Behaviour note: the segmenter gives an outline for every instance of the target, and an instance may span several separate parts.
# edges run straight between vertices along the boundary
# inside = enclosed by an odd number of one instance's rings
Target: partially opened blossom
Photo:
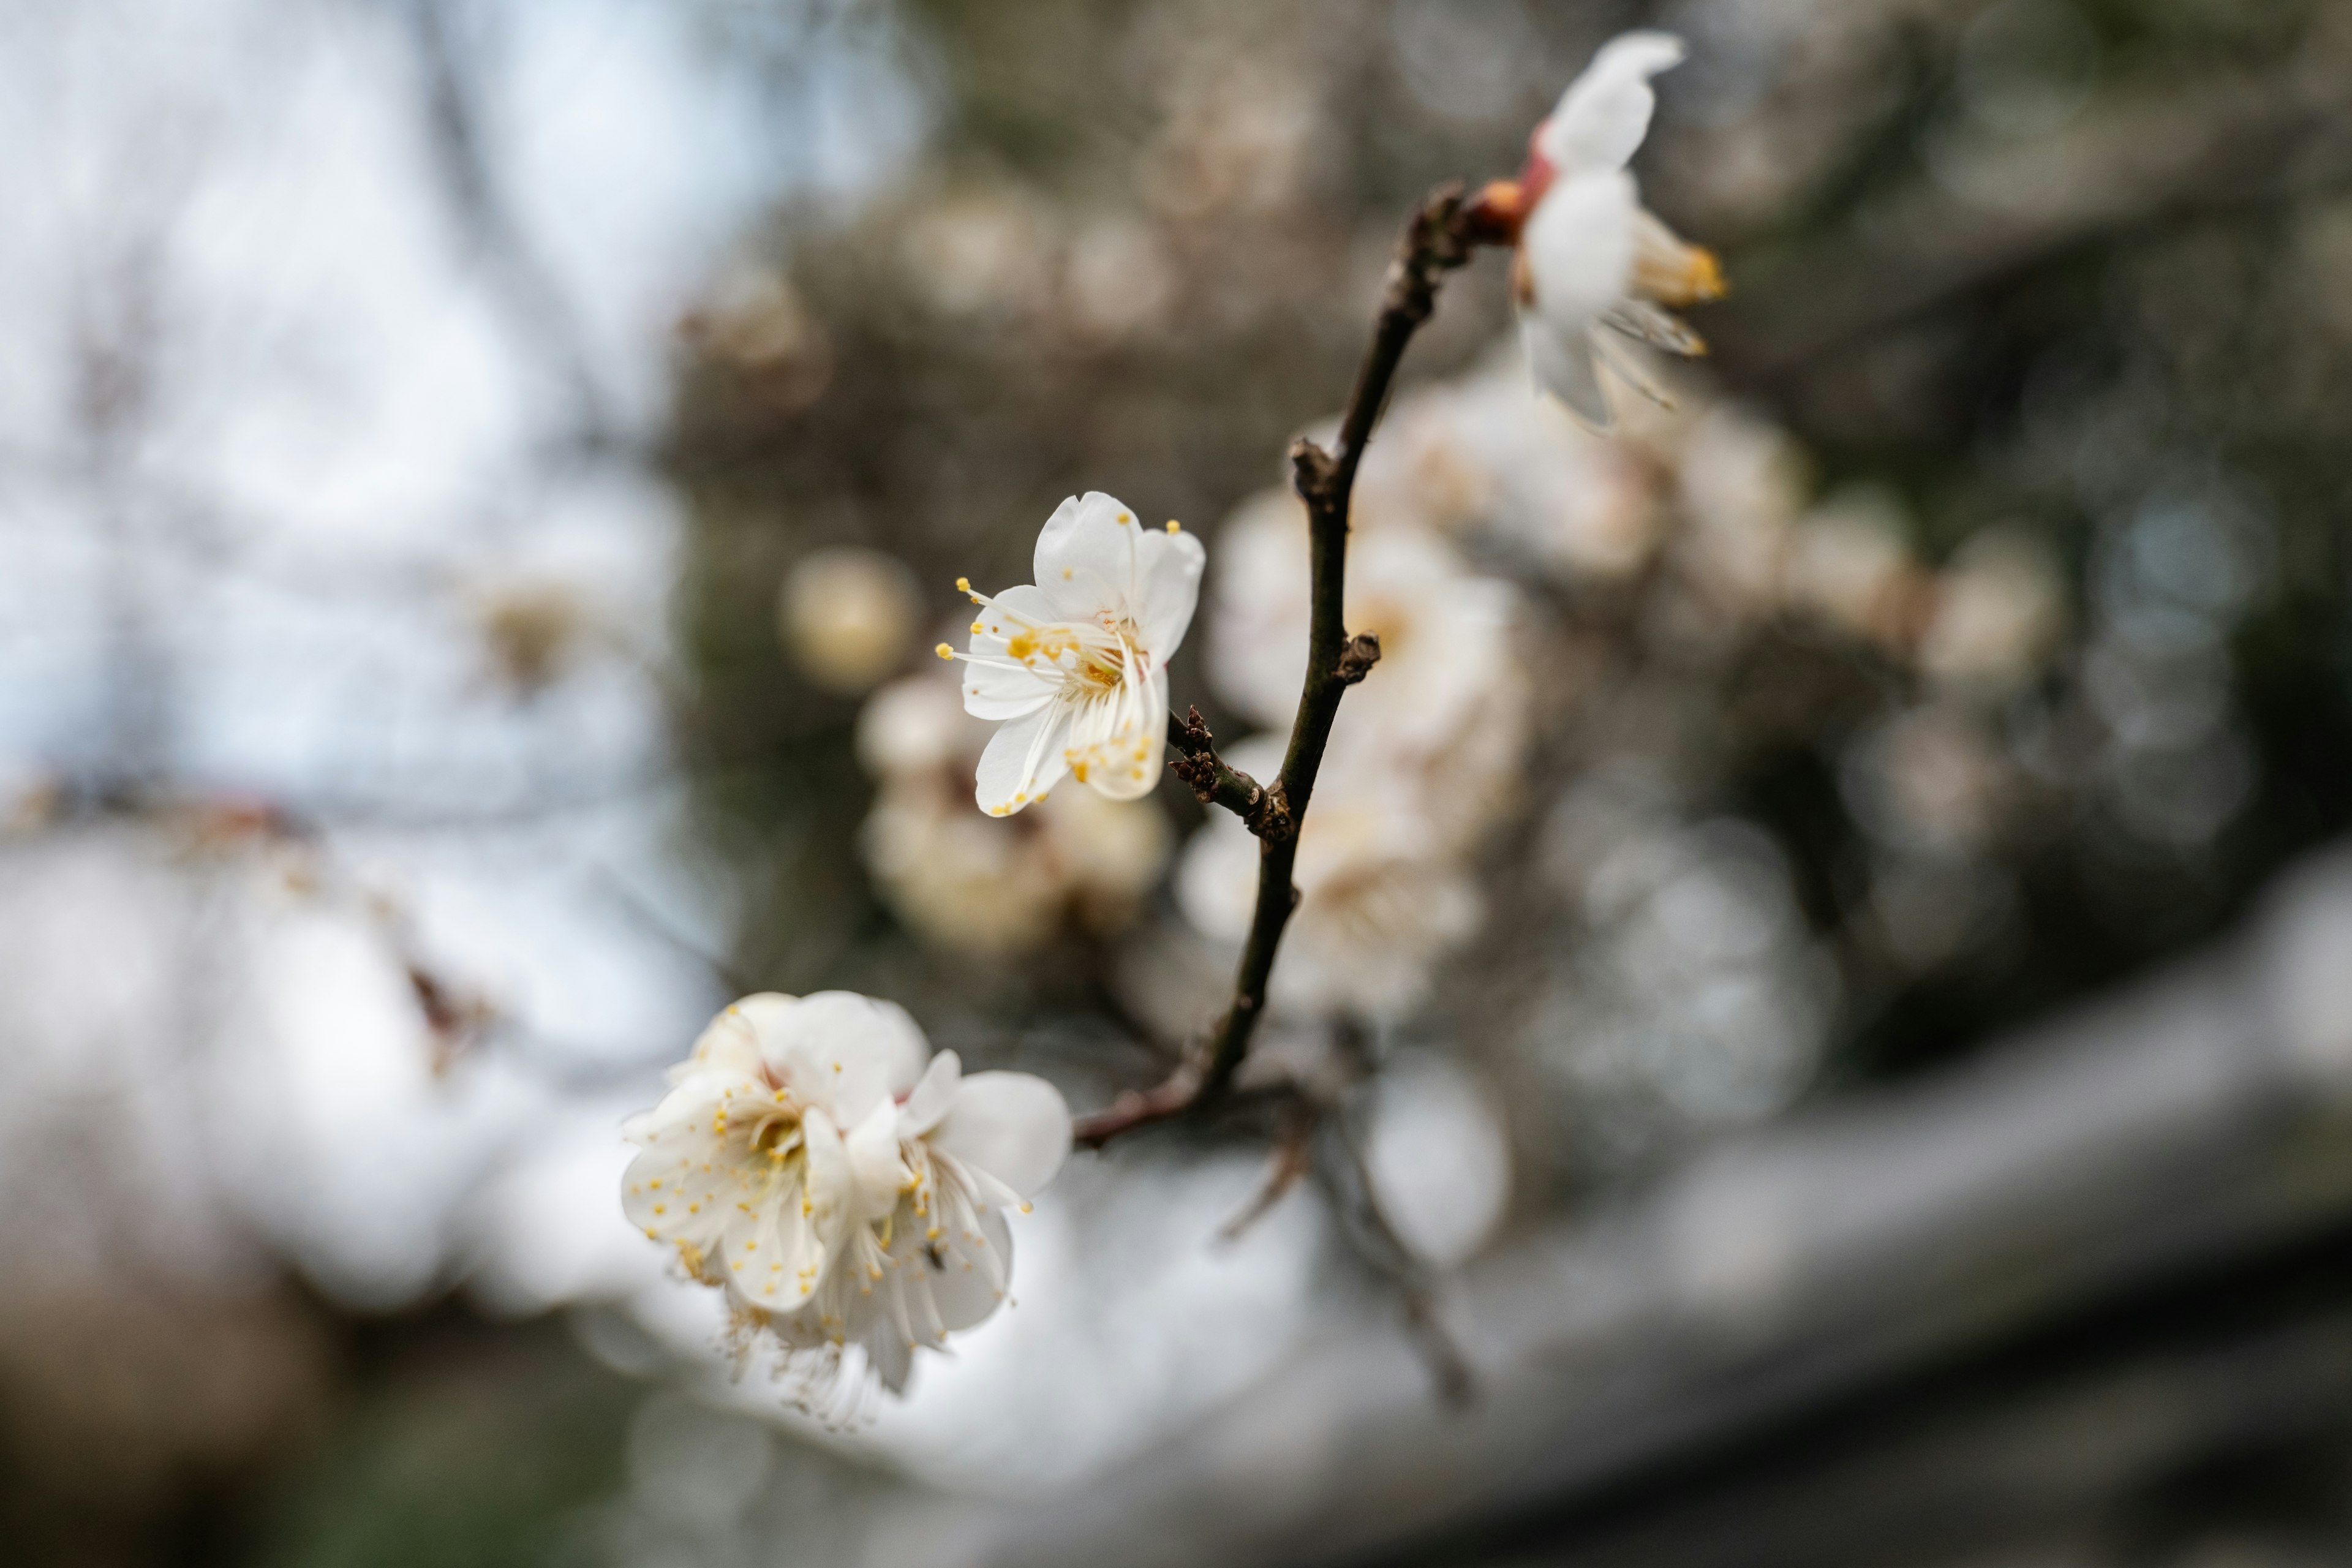
[[[1680,38],[1656,31],[1624,33],[1603,47],[1537,130],[1513,201],[1518,226],[1513,287],[1535,378],[1580,419],[1598,428],[1612,424],[1612,411],[1597,370],[1603,363],[1638,390],[1663,398],[1622,340],[1636,341],[1685,356],[1704,352],[1702,341],[1668,310],[1718,297],[1725,291],[1720,269],[1710,252],[1685,244],[1643,205],[1627,163],[1646,134],[1655,103],[1650,79],[1680,62],[1685,52]]]
[[[1163,529],[1146,528],[1124,504],[1099,491],[1064,500],[1039,535],[1034,563],[1036,581],[990,597],[959,583],[981,607],[964,655],[940,644],[940,656],[965,660],[964,700],[967,712],[1002,723],[977,766],[976,799],[991,816],[1007,816],[1044,797],[1066,773],[1115,800],[1135,799],[1151,791],[1160,771],[1168,709],[1166,668],[1192,620],[1206,557],[1201,544],[1171,521]]]
[[[738,1324],[830,1373],[846,1346],[860,1346],[870,1372],[894,1393],[905,1387],[914,1351],[986,1320],[1006,1298],[1013,1259],[1006,1210],[1020,1208],[1057,1173],[1070,1146],[1070,1117],[1061,1095],[1041,1079],[1009,1071],[962,1075],[955,1052],[929,1056],[922,1033],[902,1008],[848,992],[796,997],[763,993],[732,1004],[706,1028],[659,1103],[626,1124],[624,1135],[643,1148],[624,1174],[623,1208],[647,1237],[672,1247],[690,1277],[725,1291]]]

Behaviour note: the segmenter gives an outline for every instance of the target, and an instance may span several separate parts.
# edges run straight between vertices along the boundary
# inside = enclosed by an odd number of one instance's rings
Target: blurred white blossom
[[[1749,618],[1778,607],[1782,563],[1795,522],[1805,504],[1809,482],[1803,453],[1785,432],[1753,412],[1732,404],[1717,404],[1697,416],[1681,443],[1675,466],[1677,498],[1687,524],[1677,552],[1682,565],[1714,607]]]
[[[965,787],[988,737],[988,726],[964,713],[954,683],[928,674],[905,678],[876,691],[861,712],[856,738],[860,758],[879,785],[877,801],[861,831],[861,849],[877,887],[900,918],[924,940],[953,951],[986,957],[1034,951],[1074,919],[1086,929],[1108,931],[1126,925],[1167,864],[1171,838],[1163,812],[1151,801],[1115,802],[1093,791],[1059,792],[1015,819],[993,821],[973,815]]]
[[[1796,525],[1783,563],[1784,595],[1789,607],[1856,638],[1896,649],[1906,642],[1927,584],[1909,548],[1906,516],[1893,494],[1874,487],[1852,487],[1834,495]]]
[[[2029,537],[2010,530],[1988,530],[1972,537],[1937,580],[1933,611],[1922,636],[1917,654],[1920,668],[1933,679],[1957,688],[1997,695],[2021,685],[2036,674],[2066,629],[2066,605],[2063,577],[2049,551]]]
[[[1278,1008],[1389,1019],[1411,1011],[1426,994],[1433,963],[1475,934],[1483,914],[1482,896],[1435,823],[1423,811],[1403,779],[1377,770],[1328,760],[1299,832],[1293,880],[1301,893],[1270,981],[1270,1001]],[[1179,901],[1188,920],[1211,938],[1238,944],[1250,930],[1258,878],[1257,841],[1237,817],[1215,812],[1189,843],[1176,879]],[[1279,765],[1284,739],[1268,734],[1246,740],[1225,752],[1232,764],[1257,777],[1272,777]]]
[[[1517,368],[1496,364],[1459,382],[1423,388],[1400,401],[1369,447],[1357,480],[1352,523],[1360,530],[1402,522],[1444,531],[1479,529],[1518,548],[1546,571],[1570,577],[1619,578],[1635,571],[1650,558],[1659,541],[1664,520],[1649,468],[1626,445],[1591,434],[1549,400],[1528,398]]]
[[[1415,1052],[1387,1063],[1373,1086],[1365,1154],[1373,1196],[1392,1230],[1420,1260],[1440,1269],[1455,1268],[1475,1256],[1498,1227],[1510,1204],[1511,1169],[1507,1129],[1488,1091],[1461,1066],[1433,1052]]]
[[[778,596],[778,627],[786,647],[810,679],[826,690],[845,694],[864,693],[901,664],[915,635],[921,607],[911,573],[897,559],[874,550],[843,547],[815,551],[802,559],[783,580]]]
[[[1466,843],[1507,797],[1528,732],[1531,693],[1515,634],[1519,597],[1510,584],[1469,572],[1450,542],[1423,530],[1395,526],[1364,531],[1351,538],[1346,605],[1348,628],[1381,637],[1381,658],[1344,700],[1332,735],[1337,759],[1326,773],[1373,770],[1402,781],[1431,820],[1460,825],[1451,841]],[[1286,727],[1295,710],[1305,670],[1311,584],[1304,510],[1288,491],[1268,491],[1244,503],[1220,531],[1210,669],[1220,693],[1235,709],[1260,724]]]

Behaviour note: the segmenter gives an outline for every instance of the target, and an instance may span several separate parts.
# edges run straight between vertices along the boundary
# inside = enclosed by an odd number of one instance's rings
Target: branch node
[[[1333,674],[1342,686],[1351,686],[1362,681],[1381,658],[1381,648],[1377,633],[1359,633],[1350,637],[1343,649]]]
[[[1339,460],[1334,454],[1302,436],[1293,441],[1288,455],[1293,469],[1293,480],[1296,490],[1312,507],[1321,508],[1328,505],[1339,480]]]

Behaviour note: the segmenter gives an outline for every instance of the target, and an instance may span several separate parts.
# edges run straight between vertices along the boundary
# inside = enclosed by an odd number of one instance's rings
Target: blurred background
[[[2352,814],[2352,11],[2329,0],[88,0],[0,11],[0,1544],[23,1564],[1398,1563],[2305,1564],[2352,1561],[2352,870],[2334,857]],[[968,1063],[1045,1073],[1083,1110],[1155,1079],[1222,1005],[1248,911],[1250,842],[1173,784],[1125,806],[1074,788],[1003,822],[971,805],[977,726],[929,647],[970,614],[950,584],[1012,585],[1059,498],[1097,487],[1207,539],[1211,577],[1173,682],[1244,766],[1286,727],[1304,653],[1305,552],[1280,455],[1337,414],[1402,220],[1435,182],[1514,174],[1534,121],[1613,31],[1654,23],[1691,40],[1637,166],[1650,206],[1725,259],[1733,296],[1693,316],[1715,350],[1601,440],[1528,393],[1498,255],[1451,279],[1359,483],[1349,623],[1384,637],[1314,806],[1251,1110],[1079,1155],[1020,1230],[1019,1305],[921,1367],[908,1401],[830,1432],[718,1352],[719,1310],[620,1218],[618,1130],[713,1010],[741,991],[851,988],[897,998]]]

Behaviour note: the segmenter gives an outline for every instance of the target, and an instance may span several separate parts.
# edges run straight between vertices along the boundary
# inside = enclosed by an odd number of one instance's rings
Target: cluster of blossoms
[[[1473,862],[1515,805],[1537,719],[1521,589],[1473,565],[1463,539],[1488,523],[1515,533],[1550,566],[1627,572],[1648,558],[1645,471],[1591,434],[1618,421],[1602,370],[1663,405],[1667,400],[1632,343],[1690,354],[1701,345],[1665,309],[1721,292],[1715,264],[1642,209],[1626,166],[1653,113],[1650,78],[1682,58],[1677,40],[1635,33],[1607,47],[1538,131],[1520,182],[1488,189],[1485,216],[1517,242],[1514,284],[1532,377],[1557,404],[1486,377],[1410,401],[1360,472],[1344,619],[1381,640],[1378,669],[1341,707],[1296,852],[1300,902],[1270,993],[1277,1009],[1378,1022],[1402,1016],[1424,998],[1433,963],[1474,935],[1484,915]],[[902,1388],[917,1349],[988,1317],[1009,1284],[1011,1237],[1002,1215],[1050,1179],[1070,1143],[1069,1114],[1049,1086],[1017,1073],[963,1078],[951,1052],[930,1060],[910,1019],[891,1005],[832,994],[746,998],[710,1026],[661,1103],[628,1129],[644,1149],[626,1175],[626,1211],[698,1280],[727,1290],[740,1326],[826,1379],[853,1345],[884,1387]],[[1102,829],[1159,784],[1169,719],[1168,670],[1192,623],[1208,561],[1176,522],[1154,529],[1109,495],[1066,500],[1040,532],[1032,582],[992,595],[958,583],[977,607],[965,647],[937,649],[962,666],[963,715],[997,726],[978,751],[939,684],[907,680],[875,694],[860,723],[860,752],[883,785],[865,845],[878,882],[917,928],[960,946],[1013,950],[1050,926],[1074,898],[1130,903],[1158,874],[1158,839]],[[1223,527],[1210,673],[1229,705],[1269,731],[1228,748],[1231,762],[1270,782],[1302,679],[1311,589],[1306,517],[1287,491],[1253,499]],[[1184,913],[1209,937],[1240,942],[1252,918],[1259,857],[1246,826],[1220,813],[1188,847],[1176,889]],[[1046,807],[1065,777],[1079,783],[1077,815],[986,824]],[[968,766],[980,816],[949,815],[949,783]]]
[[[915,1022],[893,1004],[837,991],[797,998],[765,993],[731,1005],[705,1030],[659,1103],[627,1124],[625,1136],[642,1148],[624,1175],[624,1210],[648,1237],[671,1246],[690,1278],[724,1290],[740,1331],[782,1346],[788,1367],[819,1394],[831,1386],[843,1351],[855,1345],[884,1388],[903,1390],[916,1352],[988,1318],[1007,1297],[1013,1257],[1006,1211],[1019,1209],[1058,1172],[1070,1146],[1070,1116],[1059,1093],[1041,1079],[1007,1071],[963,1075],[954,1051],[932,1054]]]

